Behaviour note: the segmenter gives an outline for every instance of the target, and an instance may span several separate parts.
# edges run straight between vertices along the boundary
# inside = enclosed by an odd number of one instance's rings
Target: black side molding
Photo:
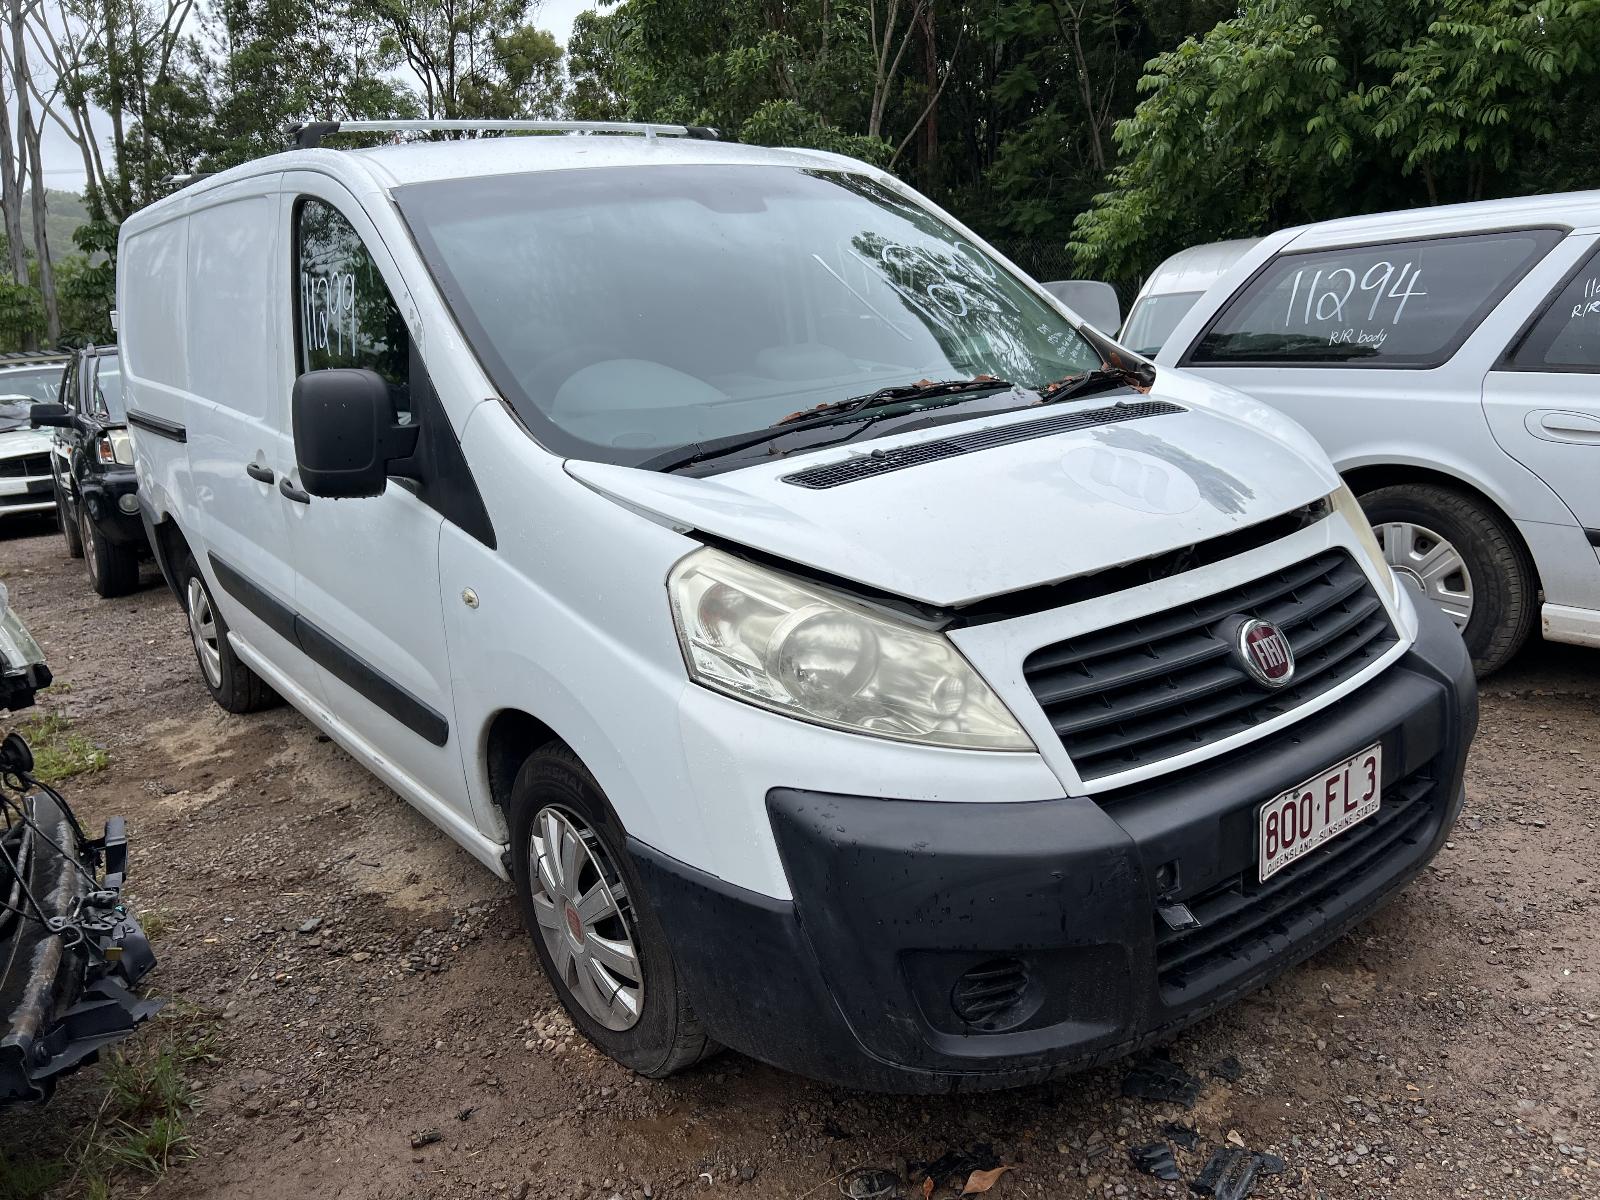
[[[1590,529],[1586,529],[1585,534],[1590,545],[1595,547],[1600,548],[1600,530]]]
[[[127,423],[134,427],[180,443],[186,443],[187,435],[185,426],[135,410],[128,410]]]
[[[411,731],[437,747],[448,743],[449,727],[447,719],[327,633],[213,554],[208,559],[219,583],[238,602],[286,640],[299,647],[308,657],[359,693]]]

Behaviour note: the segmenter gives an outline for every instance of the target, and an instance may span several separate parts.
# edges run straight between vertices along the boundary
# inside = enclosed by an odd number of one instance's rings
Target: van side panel
[[[271,257],[275,247],[277,196],[255,195],[197,209],[189,219],[188,254],[190,278],[190,304],[186,322],[190,389],[196,396],[220,402],[242,415],[258,420],[274,418],[284,409],[273,350],[277,295],[261,284],[270,277]]]
[[[255,178],[204,195],[192,206],[188,244],[188,270],[192,318],[185,327],[191,384],[187,412],[190,482],[180,520],[235,643],[242,641],[295,679],[312,677],[302,653],[281,628],[250,607],[219,580],[217,564],[243,578],[280,605],[292,608],[297,580],[288,530],[290,504],[273,483],[246,474],[247,465],[285,476],[294,466],[288,418],[287,381],[277,363],[287,320],[288,290],[286,257],[279,253],[277,179]]]
[[[188,222],[179,217],[126,238],[121,251],[118,276],[128,284],[119,288],[119,310],[121,354],[127,374],[151,386],[140,396],[148,402],[151,415],[181,418],[179,414],[166,412],[162,394],[179,400],[188,385],[186,276]]]

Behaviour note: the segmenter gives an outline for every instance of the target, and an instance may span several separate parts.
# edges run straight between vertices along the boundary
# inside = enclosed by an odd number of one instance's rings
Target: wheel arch
[[[192,550],[176,519],[169,514],[155,516],[146,508],[144,515],[152,553],[173,596],[182,605],[184,601],[178,576],[178,568],[185,556],[191,554]]]
[[[527,711],[516,708],[502,708],[493,714],[485,727],[482,744],[482,759],[490,798],[503,820],[508,814],[513,785],[524,763],[538,750],[551,745],[571,746],[548,725]]]
[[[1515,521],[1500,503],[1481,488],[1459,476],[1436,468],[1404,463],[1372,463],[1341,470],[1342,477],[1357,496],[1386,487],[1419,484],[1446,488],[1465,495],[1501,521],[1517,544],[1530,567],[1536,588],[1542,589],[1538,563]]]

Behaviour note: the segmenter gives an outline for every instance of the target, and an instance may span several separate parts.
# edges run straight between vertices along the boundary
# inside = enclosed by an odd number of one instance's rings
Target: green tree
[[[551,35],[532,26],[530,0],[347,0],[350,17],[381,30],[380,53],[403,62],[422,84],[421,111],[429,118],[510,118],[555,116],[562,98],[561,48]]]
[[[1595,79],[1600,56],[1600,4],[1590,0],[1254,0],[1228,20],[1155,59],[1139,87],[1146,97],[1114,133],[1122,155],[1107,189],[1075,223],[1073,251],[1108,278],[1131,278],[1183,245],[1337,215],[1506,194],[1527,187],[1518,158],[1556,143],[1564,95]]]

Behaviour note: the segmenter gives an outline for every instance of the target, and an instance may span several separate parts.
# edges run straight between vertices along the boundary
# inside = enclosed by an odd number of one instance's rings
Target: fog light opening
[[[951,1002],[957,1017],[966,1025],[979,1032],[1000,1032],[1020,1026],[1037,1012],[1042,999],[1031,983],[1026,963],[1014,956],[985,961],[971,968],[958,978],[952,991]]]
[[[137,494],[133,493],[125,493],[119,497],[117,503],[120,510],[126,514],[132,515],[138,512],[139,506]]]

